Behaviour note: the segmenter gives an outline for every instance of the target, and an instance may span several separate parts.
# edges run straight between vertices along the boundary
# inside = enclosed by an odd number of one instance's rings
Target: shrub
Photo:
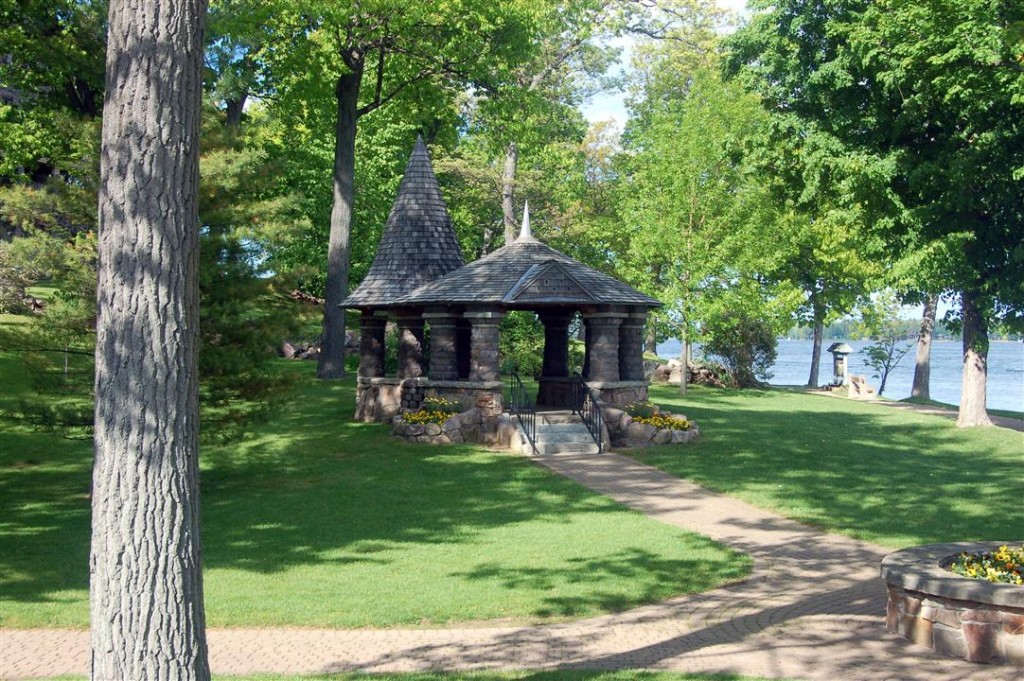
[[[659,407],[648,401],[632,403],[626,406],[625,410],[634,420],[653,417],[659,413]]]
[[[539,378],[541,373],[544,342],[544,330],[542,324],[534,313],[525,311],[511,311],[501,320],[500,335],[501,372],[506,374],[514,370],[523,377]]]
[[[727,371],[732,385],[743,388],[757,386],[771,377],[769,370],[776,358],[776,347],[777,343],[773,329],[767,321],[752,317],[741,311],[726,312],[710,321],[707,326],[707,338],[703,345],[704,354],[719,359]]]

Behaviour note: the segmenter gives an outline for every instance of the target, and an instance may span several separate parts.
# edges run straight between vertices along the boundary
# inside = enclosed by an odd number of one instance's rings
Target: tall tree
[[[893,0],[834,0],[826,3],[786,0],[757,3],[761,11],[735,36],[733,69],[743,72],[771,109],[790,113],[838,142],[828,153],[837,160],[877,169],[902,209],[878,213],[872,224],[885,238],[890,251],[909,258],[916,252],[944,252],[942,287],[921,287],[956,295],[965,344],[959,426],[990,424],[984,405],[989,324],[997,320],[1019,325],[1024,311],[1024,283],[1018,273],[1024,261],[1024,193],[1019,189],[1024,170],[1024,75],[1019,63],[1024,50],[1024,5],[986,0],[938,0],[926,3],[904,3]]]
[[[325,81],[332,85],[334,112],[333,196],[330,220],[322,345],[317,373],[320,378],[344,377],[345,316],[339,304],[347,296],[355,193],[355,158],[357,122],[423,82],[430,82],[439,90],[473,86],[479,89],[493,89],[503,80],[510,56],[527,49],[529,14],[519,3],[492,3],[479,0],[451,0],[441,3],[411,3],[394,0],[381,0],[329,3],[312,0],[301,3],[282,2],[273,12],[277,34],[265,45],[262,56],[276,73],[278,95],[321,100]]]
[[[930,370],[931,344],[936,320],[939,297],[937,294],[931,294],[926,297],[924,305],[921,325],[919,330],[915,353],[915,370],[912,383],[911,396],[919,399],[926,400],[930,399]]]
[[[95,438],[90,586],[93,679],[208,679],[199,523],[197,362],[198,328],[198,215],[197,202],[203,22],[206,0],[160,3],[153,0],[112,0],[110,10],[99,207],[99,252]]]

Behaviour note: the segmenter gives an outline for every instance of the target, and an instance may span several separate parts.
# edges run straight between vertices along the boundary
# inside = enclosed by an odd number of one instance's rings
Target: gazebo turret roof
[[[661,302],[612,277],[587,266],[537,240],[531,233],[528,206],[525,210],[521,235],[512,243],[435,280],[425,283],[401,298],[400,304],[418,306],[437,304],[499,305],[513,309],[576,305],[661,307]]]
[[[342,307],[355,308],[389,307],[420,286],[437,279],[463,266],[464,260],[433,170],[425,144],[420,136],[417,141],[408,163],[374,260],[364,280],[342,303]]]

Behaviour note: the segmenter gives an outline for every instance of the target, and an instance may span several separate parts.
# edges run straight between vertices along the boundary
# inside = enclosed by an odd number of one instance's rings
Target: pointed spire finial
[[[528,201],[524,201],[523,219],[519,239],[528,239],[533,238],[532,232],[530,224]]]

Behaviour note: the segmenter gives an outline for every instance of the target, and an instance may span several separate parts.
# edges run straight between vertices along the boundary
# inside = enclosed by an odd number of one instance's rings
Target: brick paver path
[[[356,670],[377,672],[423,670],[550,668],[615,669],[634,668],[726,673],[821,681],[946,680],[1020,681],[1021,669],[982,666],[937,656],[930,651],[884,632],[885,590],[877,575],[884,548],[816,531],[737,500],[712,493],[618,454],[579,456],[560,454],[540,458],[541,464],[661,521],[701,533],[751,554],[756,562],[752,576],[745,582],[694,596],[685,596],[622,613],[557,625],[513,627],[400,630],[214,629],[208,632],[212,670],[216,675],[267,672],[304,674]],[[5,679],[87,673],[88,633],[80,631],[2,629],[0,633],[0,677]]]

